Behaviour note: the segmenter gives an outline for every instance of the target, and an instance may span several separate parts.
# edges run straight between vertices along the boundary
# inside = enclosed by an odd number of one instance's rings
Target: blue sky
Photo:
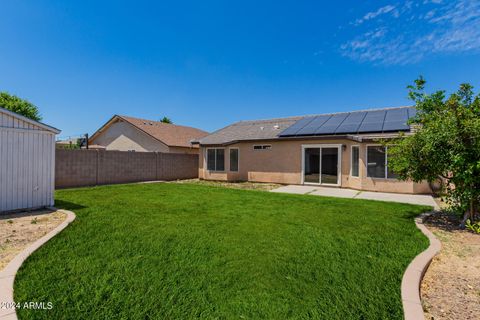
[[[343,111],[410,104],[405,87],[421,74],[429,81],[429,89],[455,90],[460,82],[469,82],[478,88],[480,84],[480,2],[472,0],[380,1],[154,1],[89,1],[3,0],[0,24],[0,89],[30,100],[40,108],[44,121],[63,130],[61,137],[93,132],[115,113],[157,120],[166,115],[176,123],[212,131],[239,120]]]

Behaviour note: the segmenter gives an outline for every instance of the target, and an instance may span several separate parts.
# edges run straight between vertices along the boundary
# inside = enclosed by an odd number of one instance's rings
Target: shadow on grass
[[[86,208],[88,207],[79,204],[67,201],[55,199],[55,207],[59,209],[61,209],[72,210],[72,211]]]

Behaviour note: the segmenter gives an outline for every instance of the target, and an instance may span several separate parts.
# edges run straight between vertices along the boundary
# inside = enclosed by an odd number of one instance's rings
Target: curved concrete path
[[[16,311],[14,307],[13,290],[14,281],[16,274],[21,266],[28,256],[68,226],[76,217],[73,212],[65,210],[57,210],[66,213],[67,217],[61,224],[44,236],[31,244],[17,255],[0,273],[0,320],[17,320]]]
[[[441,250],[441,242],[434,236],[432,232],[427,229],[423,223],[428,216],[433,213],[429,212],[421,215],[415,219],[415,224],[429,240],[430,244],[428,248],[414,258],[407,268],[402,278],[401,291],[405,320],[420,320],[425,318],[420,295],[420,288],[422,279],[432,260]]]

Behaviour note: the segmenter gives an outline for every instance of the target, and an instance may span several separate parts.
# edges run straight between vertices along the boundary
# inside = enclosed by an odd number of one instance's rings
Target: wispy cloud
[[[366,21],[373,19],[381,15],[387,14],[392,12],[393,16],[398,17],[398,11],[395,6],[391,5],[387,5],[378,9],[375,11],[369,12],[365,14],[362,18],[356,20],[354,24],[359,25]]]
[[[480,51],[480,0],[451,0],[447,1],[435,0],[426,0],[422,2],[405,1],[399,5],[393,5],[385,6],[364,15],[353,23],[353,30],[361,33],[340,45],[340,49],[343,55],[358,61],[380,64],[407,64],[417,62],[432,54],[449,53],[458,53],[474,51]],[[387,19],[380,19],[381,15],[388,15]]]

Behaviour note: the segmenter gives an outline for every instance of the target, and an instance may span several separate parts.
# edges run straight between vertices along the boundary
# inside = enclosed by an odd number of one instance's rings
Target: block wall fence
[[[55,188],[65,188],[136,182],[162,180],[170,180],[198,178],[198,170],[199,156],[196,154],[183,154],[152,152],[132,152],[116,151],[94,150],[67,150],[57,149],[55,152]]]

